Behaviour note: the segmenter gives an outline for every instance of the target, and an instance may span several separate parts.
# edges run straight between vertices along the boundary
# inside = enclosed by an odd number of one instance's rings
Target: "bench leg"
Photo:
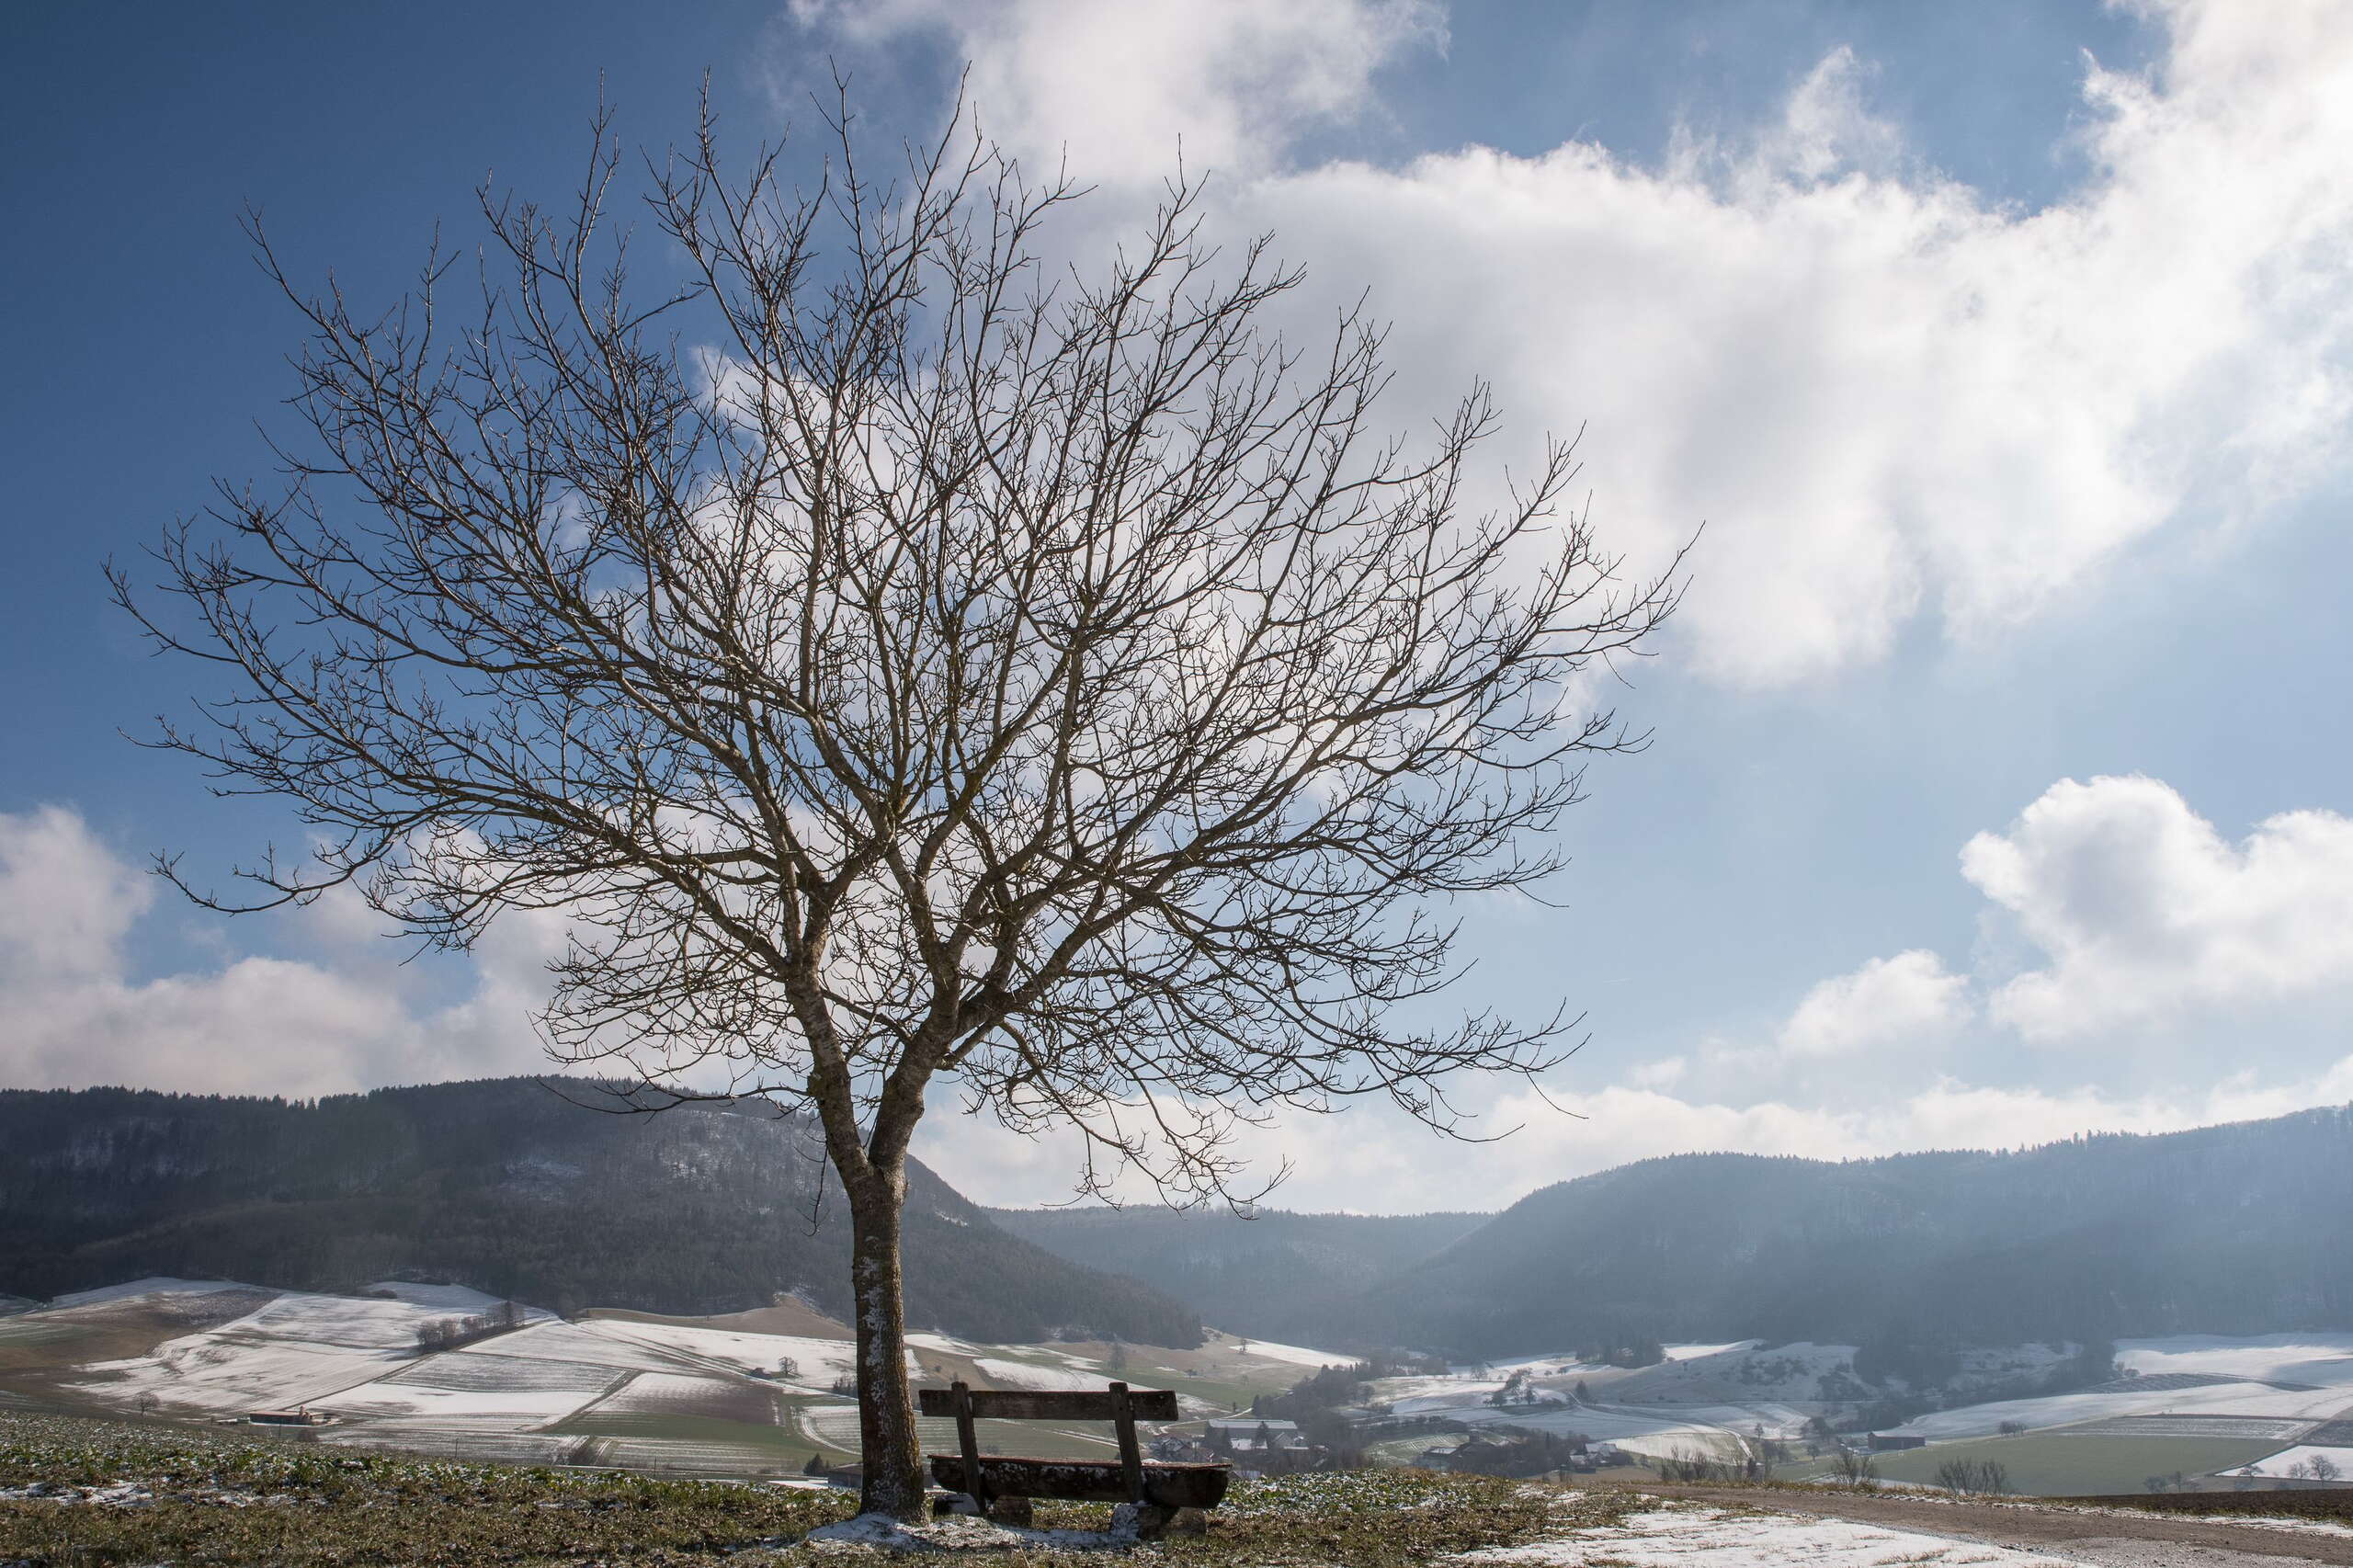
[[[1011,1528],[1028,1528],[1033,1525],[1034,1512],[1032,1501],[1029,1497],[1006,1495],[991,1498],[986,1514],[993,1522]]]
[[[1176,1511],[1158,1505],[1148,1503],[1118,1504],[1113,1512],[1111,1528],[1114,1534],[1133,1533],[1138,1539],[1149,1540],[1160,1538]]]

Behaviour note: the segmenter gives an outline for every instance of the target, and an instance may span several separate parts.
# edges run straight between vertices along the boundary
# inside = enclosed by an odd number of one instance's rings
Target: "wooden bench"
[[[933,1477],[945,1489],[969,1496],[973,1508],[1003,1523],[1028,1524],[1033,1498],[1131,1504],[1139,1533],[1150,1538],[1170,1528],[1197,1529],[1204,1526],[1200,1512],[1222,1501],[1231,1476],[1230,1464],[1144,1462],[1135,1427],[1138,1420],[1175,1420],[1179,1415],[1176,1393],[1166,1390],[1131,1390],[1123,1382],[1112,1382],[1104,1391],[974,1390],[959,1381],[949,1388],[918,1390],[919,1414],[956,1420],[960,1452],[926,1456]],[[980,1419],[1108,1421],[1115,1426],[1120,1457],[1117,1461],[981,1455],[974,1425]]]

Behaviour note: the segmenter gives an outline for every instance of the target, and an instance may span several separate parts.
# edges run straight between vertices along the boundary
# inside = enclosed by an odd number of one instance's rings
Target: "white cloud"
[[[2229,843],[2170,787],[2151,778],[2106,778],[2054,783],[2005,834],[1978,834],[1961,851],[1962,874],[2010,915],[2048,962],[2001,985],[1988,1004],[1992,1017],[2036,1040],[2079,1038],[2120,1027],[2171,1020],[2188,1009],[2268,1004],[2353,986],[2353,821],[2327,811],[2292,811],[2264,820],[2239,846]]]
[[[1115,6],[1039,0],[951,7],[942,0],[901,0],[859,10],[804,6],[855,42],[939,27],[972,61],[973,94],[990,125],[1026,152],[1070,143],[1090,170],[1157,182],[1179,130],[1196,155],[1242,176],[1221,187],[1222,223],[1271,230],[1320,290],[1301,322],[1372,283],[1374,309],[1395,317],[1393,424],[1404,427],[1481,375],[1495,380],[1518,438],[1590,426],[1586,449],[1605,538],[1649,560],[1709,523],[1682,630],[1707,674],[1734,685],[1784,684],[1881,657],[1915,619],[1931,615],[1966,642],[2091,591],[2104,562],[2184,517],[2205,534],[2300,492],[2344,459],[2353,313],[2353,195],[2338,150],[2353,142],[2353,18],[2310,0],[2175,0],[2141,6],[2167,41],[2146,76],[2086,66],[2086,179],[2049,208],[2020,211],[1934,171],[1868,110],[1848,53],[1827,56],[1773,122],[1743,138],[1684,139],[1655,166],[1574,141],[1532,158],[1472,146],[1388,168],[1347,162],[1287,168],[1301,131],[1370,112],[1375,68],[1436,27],[1421,6],[1367,4]]]
[[[1039,171],[1051,171],[1065,156],[1081,181],[1155,187],[1175,170],[1179,148],[1189,169],[1242,177],[1265,172],[1302,129],[1352,121],[1369,108],[1372,74],[1405,50],[1444,45],[1443,10],[1430,0],[1190,0],[1181,5],[1122,3],[1109,0],[791,0],[794,19],[854,46],[890,46],[911,33],[942,35],[970,65],[969,91],[987,133]]]
[[[119,966],[122,938],[153,900],[149,881],[99,846],[76,812],[51,804],[22,814],[0,814],[0,982],[10,983],[104,973]]]
[[[528,1017],[544,994],[550,933],[528,921],[501,922],[477,954],[470,994],[445,1007],[426,997],[421,978],[398,967],[399,948],[372,937],[379,925],[350,894],[286,920],[305,920],[304,934],[335,946],[333,966],[267,956],[238,956],[213,971],[133,980],[123,947],[135,924],[154,903],[153,884],[99,841],[73,810],[50,805],[24,814],[0,813],[0,1083],[14,1087],[71,1087],[114,1084],[179,1091],[310,1096],[394,1084],[546,1069]]]
[[[1294,1174],[1267,1199],[1274,1207],[1310,1211],[1400,1212],[1500,1208],[1545,1185],[1662,1155],[1721,1152],[1848,1160],[1924,1149],[2018,1148],[2094,1131],[2150,1133],[2281,1115],[2307,1107],[2353,1100],[2353,1055],[2310,1074],[2259,1082],[2248,1074],[2174,1094],[2117,1095],[2090,1085],[2050,1088],[1972,1084],[1943,1077],[1914,1094],[1869,1106],[1800,1105],[1772,1098],[1740,1106],[1620,1085],[1587,1094],[1519,1090],[1502,1096],[1482,1122],[1491,1132],[1517,1130],[1484,1143],[1448,1142],[1392,1114],[1361,1106],[1333,1117],[1290,1116],[1245,1141],[1259,1169],[1269,1176],[1289,1159]],[[967,1117],[937,1116],[926,1121],[916,1153],[953,1184],[979,1201],[1020,1205],[1067,1201],[1076,1151],[1057,1139],[1018,1140]],[[1152,1202],[1149,1192],[1131,1188],[1129,1201]]]
[[[1965,978],[1948,972],[1938,954],[1913,949],[1890,958],[1870,960],[1852,972],[1820,982],[1809,992],[1779,1031],[1779,1044],[1790,1055],[1802,1057],[1836,1056],[1873,1048],[1934,1042],[1949,1036],[1970,1017]]]

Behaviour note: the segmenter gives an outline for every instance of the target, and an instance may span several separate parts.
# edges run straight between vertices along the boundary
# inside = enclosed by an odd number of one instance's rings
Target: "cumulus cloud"
[[[2353,309],[2353,193],[2336,150],[2353,142],[2353,31],[2332,8],[2294,0],[2154,0],[2141,6],[2165,41],[2145,75],[2086,65],[2085,179],[2061,201],[2023,211],[1942,175],[1868,109],[1859,62],[1843,50],[1824,58],[1771,122],[1737,136],[1682,138],[1654,165],[1576,141],[1533,157],[1468,146],[1387,168],[1358,162],[1287,163],[1302,130],[1371,112],[1377,66],[1435,30],[1422,6],[1365,3],[1137,8],[1039,0],[951,7],[934,0],[900,0],[855,11],[809,5],[803,12],[864,40],[940,28],[972,62],[973,97],[992,126],[1025,151],[1070,144],[1090,175],[1148,188],[1170,169],[1176,139],[1227,172],[1220,220],[1236,232],[1269,228],[1321,290],[1308,315],[1370,285],[1401,375],[1388,416],[1402,426],[1482,375],[1494,381],[1519,437],[1583,427],[1604,536],[1647,561],[1709,524],[1681,631],[1705,673],[1737,686],[1790,683],[1881,657],[1924,615],[1969,642],[2092,589],[2103,563],[2186,516],[2209,533],[2299,492],[2344,459]]]
[[[1726,1040],[1626,1068],[1621,1082],[1589,1092],[1560,1083],[1511,1090],[1483,1105],[1472,1131],[1493,1142],[1447,1142],[1392,1112],[1358,1106],[1334,1119],[1290,1114],[1238,1140],[1262,1179],[1290,1165],[1295,1174],[1270,1200],[1285,1207],[1394,1211],[1512,1199],[1535,1187],[1641,1158],[1700,1150],[1852,1159],[1920,1148],[2018,1147],[2089,1131],[2159,1132],[2353,1100],[2353,1060],[2212,1072],[2206,1080],[2153,1087],[2100,1066],[2073,1085],[2055,1076],[2085,1055],[2040,1056],[2027,1083],[2005,1074],[1992,1036],[2109,1044],[2197,1009],[2261,1030],[2279,1004],[2353,994],[2353,820],[2324,810],[2281,812],[2233,844],[2158,779],[2106,777],[2054,783],[2004,832],[1977,834],[1961,853],[1961,872],[2010,921],[2036,956],[2025,972],[1957,971],[1927,949],[1906,949],[1813,984],[1766,1047]],[[947,1114],[926,1125],[923,1153],[967,1189],[1015,1203],[1066,1199],[1080,1152],[1069,1140],[1012,1141],[975,1119]],[[1792,1098],[1791,1071],[1835,1062],[1838,1081]]]
[[[1443,8],[1428,0],[1192,0],[1183,5],[1120,5],[1094,0],[791,0],[792,17],[854,47],[891,46],[913,33],[940,36],[969,66],[969,95],[988,134],[1034,168],[1052,169],[1067,158],[1074,175],[1085,181],[1156,187],[1173,172],[1180,145],[1188,166],[1245,178],[1272,167],[1296,136],[1317,126],[1349,123],[1369,109],[1374,73],[1406,50],[1444,45]]]
[[[1971,1017],[1964,978],[1947,971],[1939,956],[1924,949],[1910,949],[1890,958],[1870,960],[1852,972],[1820,982],[1808,993],[1779,1033],[1779,1044],[1788,1054],[1802,1057],[1836,1056],[1863,1050],[1937,1040],[1949,1035]]]
[[[2188,1009],[2271,1004],[2353,985],[2353,821],[2329,811],[2294,811],[2269,817],[2234,846],[2165,783],[2143,776],[2054,783],[2005,834],[1978,834],[1961,852],[1962,874],[2013,918],[2047,961],[2001,985],[1989,1001],[1991,1016],[2033,1040],[2078,1039],[2116,1028],[2173,1019]]]
[[[418,976],[397,966],[398,949],[373,937],[379,925],[353,896],[331,899],[303,915],[307,934],[336,949],[332,965],[256,954],[239,957],[213,971],[134,979],[125,948],[136,924],[154,904],[153,884],[97,837],[74,811],[50,805],[21,814],[0,813],[0,1085],[40,1088],[116,1084],[179,1091],[313,1096],[393,1084],[545,1070],[529,1014],[545,993],[544,963],[561,935],[529,920],[502,922],[476,956],[471,989],[456,1003],[437,1004]]]
[[[2150,1133],[2280,1115],[2309,1106],[2353,1100],[2353,1055],[2313,1074],[2262,1082],[2243,1074],[2201,1089],[2171,1094],[2118,1095],[2092,1084],[2050,1088],[1975,1084],[1946,1076],[1908,1096],[1869,1106],[1800,1105],[1778,1099],[1735,1104],[1621,1085],[1586,1094],[1518,1091],[1501,1096],[1483,1121],[1492,1131],[1510,1133],[1485,1142],[1449,1142],[1390,1114],[1358,1108],[1332,1118],[1288,1117],[1246,1141],[1257,1167],[1270,1175],[1288,1161],[1293,1174],[1267,1201],[1290,1210],[1392,1212],[1503,1206],[1540,1187],[1643,1159],[1688,1153],[1728,1152],[1825,1159],[1865,1158],[1922,1149],[2018,1148],[2095,1131]],[[916,1152],[961,1188],[985,1201],[1019,1205],[1067,1201],[1076,1151],[1053,1140],[1005,1140],[968,1118],[939,1117],[926,1122]],[[1123,1195],[1131,1201],[1151,1202],[1149,1191],[1135,1187]]]

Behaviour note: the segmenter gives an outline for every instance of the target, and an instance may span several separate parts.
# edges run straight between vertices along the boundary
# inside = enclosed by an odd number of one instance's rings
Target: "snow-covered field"
[[[249,1313],[210,1329],[167,1340],[145,1356],[89,1365],[73,1391],[101,1403],[132,1409],[150,1400],[165,1414],[233,1414],[313,1403],[374,1381],[416,1358],[416,1334],[423,1325],[458,1314],[489,1310],[495,1300],[467,1290],[460,1299],[444,1294],[431,1301],[282,1292]],[[141,1281],[142,1288],[85,1293],[69,1306],[118,1301],[135,1295],[186,1293],[186,1281]],[[219,1282],[199,1282],[204,1290],[242,1289]]]
[[[651,1344],[607,1330],[607,1319],[581,1323],[556,1322],[502,1335],[454,1353],[459,1354],[494,1353],[506,1358],[543,1359],[642,1370],[675,1369],[679,1358]]]
[[[64,1294],[47,1304],[51,1310],[92,1305],[150,1295],[191,1295],[249,1288],[232,1281],[185,1279],[168,1277],[150,1277],[119,1285]]]
[[[1971,1405],[1923,1415],[1892,1430],[1937,1439],[1994,1435],[2006,1420],[2036,1429],[2120,1416],[2165,1414],[2248,1416],[2315,1420],[2329,1419],[2353,1403],[2353,1390],[2342,1386],[2304,1392],[2284,1392],[2256,1383],[2226,1383],[2183,1389],[2079,1392]]]
[[[1676,1345],[1663,1347],[1664,1358],[1669,1362],[1707,1358],[1751,1349],[1760,1345],[1762,1341],[1751,1339],[1711,1345]]]
[[[577,1326],[631,1353],[651,1353],[656,1359],[647,1369],[676,1369],[681,1363],[701,1362],[740,1373],[774,1373],[783,1359],[793,1361],[797,1376],[782,1381],[792,1387],[825,1392],[836,1378],[855,1376],[855,1345],[850,1340],[769,1335],[673,1324],[646,1323],[617,1318],[596,1318]],[[918,1358],[911,1352],[910,1367],[916,1367]]]
[[[2234,1475],[2274,1477],[2311,1477],[2313,1461],[2322,1460],[2330,1468],[2320,1479],[2336,1480],[2353,1478],[2353,1449],[2332,1446],[2298,1445],[2264,1457],[2260,1460],[2225,1472]]]
[[[1534,1411],[1466,1410],[1454,1414],[1472,1426],[1497,1425],[1564,1436],[1577,1434],[1610,1443],[1630,1453],[1659,1458],[1698,1454],[1720,1458],[1734,1458],[1740,1449],[1733,1428],[1695,1423],[1678,1415],[1651,1415],[1627,1410],[1605,1410],[1587,1407]]]
[[[1793,1344],[1763,1350],[1756,1340],[1667,1346],[1662,1362],[1640,1369],[1581,1363],[1565,1357],[1533,1357],[1481,1363],[1488,1373],[1527,1372],[1536,1392],[1562,1403],[1498,1407],[1487,1402],[1506,1382],[1499,1376],[1414,1376],[1380,1380],[1371,1394],[1399,1415],[1444,1415],[1474,1426],[1502,1426],[1608,1440],[1631,1452],[1658,1458],[1694,1451],[1733,1457],[1760,1427],[1768,1437],[1791,1437],[1819,1407],[1808,1402],[1823,1374],[1850,1360],[1852,1346]],[[1586,1386],[1586,1403],[1570,1399],[1580,1384]]]
[[[1532,1563],[1571,1568],[1588,1563],[1639,1568],[1878,1568],[1914,1564],[1982,1565],[1985,1568],[2059,1568],[2074,1560],[1836,1519],[1691,1508],[1663,1508],[1629,1516],[1619,1525],[1524,1546],[1472,1552],[1455,1561],[1474,1563]]]
[[[394,1352],[228,1336],[215,1330],[171,1340],[149,1356],[85,1367],[83,1380],[65,1386],[96,1403],[121,1409],[140,1408],[149,1399],[165,1415],[242,1415],[254,1410],[283,1408],[322,1399],[370,1381],[400,1365],[404,1358]]]
[[[1321,1350],[1257,1339],[1239,1343],[1244,1355],[1260,1359],[1294,1365],[1312,1370],[1327,1366],[1347,1364],[1355,1358],[1336,1352]]]
[[[2118,1341],[2118,1360],[2122,1367],[2141,1374],[2191,1373],[2353,1388],[2353,1334],[2302,1333],[2243,1338],[2195,1335]]]
[[[975,1366],[994,1382],[1011,1389],[1051,1391],[1064,1390],[1099,1390],[1106,1386],[1108,1373],[1101,1367],[1050,1366],[988,1357],[975,1358]]]

